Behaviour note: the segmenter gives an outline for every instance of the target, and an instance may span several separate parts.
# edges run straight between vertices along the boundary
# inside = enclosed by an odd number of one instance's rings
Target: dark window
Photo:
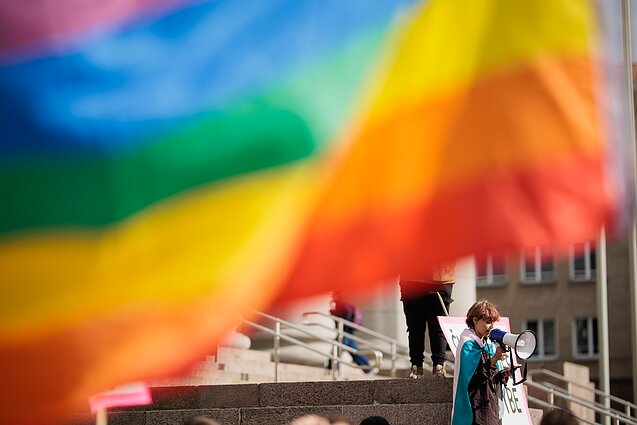
[[[575,348],[575,357],[594,357],[598,355],[598,344],[597,323],[597,319],[589,317],[587,318],[579,318],[574,320],[575,342],[574,340]]]
[[[534,248],[527,249],[522,252],[521,271],[521,280],[525,283],[541,283],[555,281],[555,258],[549,250],[536,247]]]
[[[477,275],[477,285],[481,286],[502,285],[506,283],[505,263],[504,258],[488,255],[486,258],[476,261]]]
[[[594,245],[591,243],[584,243],[582,244],[576,244],[572,246],[570,257],[570,276],[572,280],[594,280],[596,277],[596,251]]]
[[[537,345],[532,358],[538,360],[554,357],[557,355],[556,345],[555,324],[555,319],[531,319],[526,321],[525,328],[534,332],[537,338]]]

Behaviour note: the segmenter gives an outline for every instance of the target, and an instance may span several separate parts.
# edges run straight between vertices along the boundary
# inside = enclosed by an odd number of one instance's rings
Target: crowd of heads
[[[339,415],[335,416],[327,416],[327,417],[316,415],[305,415],[291,422],[290,425],[355,425],[347,417]],[[383,417],[379,416],[369,416],[361,421],[359,425],[390,425],[389,421]]]
[[[347,417],[340,415],[327,416],[313,415],[305,415],[292,421],[289,425],[354,425]],[[195,416],[184,421],[183,425],[220,425],[217,421],[205,416]],[[371,416],[364,419],[360,422],[360,425],[390,425],[389,421],[383,417],[379,416]]]
[[[340,415],[334,416],[305,415],[292,421],[289,425],[354,425],[348,418]],[[542,418],[540,425],[579,425],[576,417],[568,410],[556,408],[546,413]],[[219,423],[212,419],[205,416],[198,416],[187,419],[183,425],[219,425]],[[359,425],[390,425],[390,422],[385,418],[381,416],[369,416],[361,421]]]

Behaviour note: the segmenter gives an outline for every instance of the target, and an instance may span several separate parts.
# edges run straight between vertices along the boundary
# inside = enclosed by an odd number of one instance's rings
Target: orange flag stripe
[[[501,175],[491,174],[470,182],[433,193],[426,201],[416,200],[406,208],[371,212],[363,219],[327,230],[314,228],[310,235],[291,278],[292,283],[281,299],[291,299],[320,291],[334,289],[334,276],[339,276],[339,282],[347,282],[346,290],[355,293],[365,292],[371,282],[387,279],[392,274],[414,272],[452,258],[457,258],[479,252],[505,253],[523,246],[535,246],[550,243],[558,250],[565,250],[570,243],[587,239],[599,232],[599,223],[609,221],[613,195],[603,183],[604,165],[601,158],[574,157],[547,161],[539,165]],[[543,215],[544,220],[538,220],[538,212],[548,209],[555,213]],[[351,252],[356,254],[343,258],[342,252]]]
[[[408,109],[397,109],[385,121],[366,124],[356,136],[356,144],[341,167],[342,173],[335,178],[329,200],[324,203],[315,224],[325,230],[357,220],[363,205],[377,214],[407,208],[411,205],[423,203],[437,191],[453,188],[475,179],[479,180],[489,175],[507,175],[573,155],[585,159],[603,156],[602,146],[603,126],[595,100],[596,74],[588,57],[548,58],[508,73],[496,75],[452,96],[433,100],[428,99]],[[559,94],[558,98],[547,99],[546,90]],[[373,187],[374,191],[360,190],[365,187]]]

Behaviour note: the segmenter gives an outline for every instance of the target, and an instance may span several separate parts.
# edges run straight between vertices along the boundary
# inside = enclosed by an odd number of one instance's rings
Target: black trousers
[[[434,366],[444,364],[445,360],[446,346],[446,341],[437,317],[445,315],[437,293],[431,293],[403,299],[403,307],[406,319],[408,335],[410,360],[412,365],[422,366],[424,361],[425,339],[425,333],[429,327],[429,338],[432,354],[431,358]],[[446,309],[448,310],[451,299],[450,294],[451,286],[448,291],[441,291],[441,295]]]

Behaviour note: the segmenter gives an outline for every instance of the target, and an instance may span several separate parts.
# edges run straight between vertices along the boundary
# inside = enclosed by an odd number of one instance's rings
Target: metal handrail
[[[366,350],[356,350],[344,344],[340,341],[321,337],[303,328],[285,320],[257,311],[253,311],[253,313],[263,318],[274,321],[274,330],[262,325],[241,317],[241,322],[274,336],[274,344],[275,382],[278,382],[278,372],[280,360],[280,340],[285,340],[315,353],[327,359],[332,359],[332,378],[336,380],[340,375],[340,369],[339,365],[342,363],[352,368],[359,369],[372,369],[380,366],[382,361],[383,355],[381,351],[372,349]],[[332,345],[332,350],[327,354],[298,339],[283,333],[281,325],[294,329],[315,339]],[[343,362],[339,354],[342,351],[346,351],[352,354],[371,354],[374,358],[374,362],[368,366],[361,366]]]
[[[593,408],[594,406],[598,408],[612,413],[634,423],[635,423],[634,419],[627,415],[625,413],[615,409],[609,408],[603,404],[595,401],[591,401],[576,395],[571,394],[565,389],[561,387],[548,382],[543,382],[545,383],[540,384],[548,387],[555,392],[565,396],[569,396],[572,400],[571,401],[578,403],[578,404],[587,408]]]
[[[318,315],[337,321],[345,322],[349,326],[359,331],[363,332],[376,338],[382,340],[391,344],[393,343],[407,351],[409,349],[405,346],[400,344],[397,340],[350,321],[343,318],[326,313],[318,311],[310,311],[302,314],[301,319],[301,323],[305,325],[318,325],[317,323],[309,322],[309,316],[314,315]]]
[[[527,400],[537,404],[547,409],[556,408],[556,406],[545,401],[534,397],[532,396],[527,395]],[[583,422],[587,424],[594,425],[601,425],[600,423],[594,422],[589,421],[589,420],[578,417],[577,416],[578,421]]]
[[[336,328],[337,332],[345,325],[365,334],[389,344],[389,350],[384,350],[377,346],[373,348],[379,350],[384,354],[388,354],[391,362],[390,377],[396,377],[397,361],[400,358],[410,361],[408,354],[409,349],[397,340],[382,334],[343,318],[322,312],[318,311],[310,311],[302,314],[301,323],[307,326],[316,326],[331,330],[335,329],[320,323],[312,322],[309,316],[317,315],[331,319],[336,322]],[[348,337],[358,342],[367,346],[373,345],[369,340],[353,334],[347,334]],[[430,363],[430,353],[425,352],[425,362]],[[451,362],[450,370],[453,370],[453,362]]]
[[[390,349],[389,353],[391,365],[390,376],[395,378],[396,374],[396,362],[400,355],[398,352],[399,347],[404,351],[405,347],[401,345],[395,340],[379,333],[342,318],[321,312],[313,311],[303,313],[301,317],[301,324],[308,326],[318,326],[330,330],[335,330],[332,328],[324,325],[320,323],[316,323],[309,320],[309,317],[313,315],[317,315],[329,318],[335,321],[337,334],[337,339],[342,340],[344,326],[346,325],[358,331],[370,335],[390,344]],[[369,341],[353,334],[348,334],[348,337],[362,344],[369,345]]]
[[[625,417],[617,412],[607,408],[599,407],[595,404],[586,403],[568,394],[565,394],[560,391],[556,392],[555,389],[547,385],[537,383],[531,380],[527,380],[525,384],[530,387],[545,391],[548,389],[549,397],[548,405],[551,406],[555,406],[554,401],[554,396],[576,403],[594,411],[603,416],[611,418],[615,423],[617,425],[622,423],[630,425],[637,425],[637,421]],[[528,398],[535,402],[537,399],[533,397]],[[578,419],[583,420],[583,419],[578,417]]]
[[[604,392],[595,388],[591,388],[587,386],[577,382],[571,380],[548,369],[541,368],[539,369],[534,369],[529,371],[529,374],[541,373],[551,377],[586,390],[606,399],[608,399],[624,406],[626,415],[631,416],[632,414],[632,409],[637,409],[637,404],[635,404],[612,395],[604,393]]]

